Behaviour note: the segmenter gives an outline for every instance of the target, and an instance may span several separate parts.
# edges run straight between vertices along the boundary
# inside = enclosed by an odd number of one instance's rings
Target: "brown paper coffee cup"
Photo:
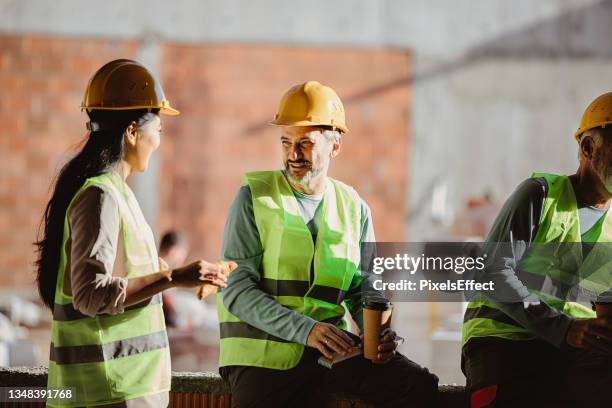
[[[378,347],[380,344],[381,332],[390,325],[392,306],[390,302],[370,301],[365,301],[363,305],[364,346],[364,358],[372,360],[376,359],[378,354]]]

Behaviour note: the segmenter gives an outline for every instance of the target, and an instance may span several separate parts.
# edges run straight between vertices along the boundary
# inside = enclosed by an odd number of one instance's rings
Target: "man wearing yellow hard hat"
[[[495,281],[495,293],[477,294],[471,299],[464,317],[462,347],[462,365],[467,381],[472,407],[529,407],[533,406],[612,407],[612,321],[612,212],[608,215],[612,196],[612,93],[607,93],[595,99],[585,110],[579,127],[574,136],[578,144],[579,166],[576,173],[568,176],[543,173],[536,173],[519,185],[502,209],[486,239],[485,252],[491,256],[481,280]]]
[[[370,209],[353,188],[327,176],[330,162],[340,154],[344,136],[348,131],[343,104],[334,90],[313,80],[293,87],[284,95],[272,124],[279,127],[284,170],[247,172],[230,210],[225,226],[222,259],[236,261],[239,267],[228,277],[228,286],[217,298],[220,327],[220,369],[222,376],[230,382],[233,398],[238,407],[285,407],[303,406],[316,390],[345,392],[386,407],[423,407],[432,405],[437,393],[437,377],[396,352],[396,333],[388,329],[372,362],[359,355],[336,364],[331,370],[318,363],[320,357],[344,356],[354,350],[359,338],[345,331],[343,302],[362,330],[362,301],[389,303],[381,294],[367,288],[362,279],[360,267],[366,242],[375,241]]]

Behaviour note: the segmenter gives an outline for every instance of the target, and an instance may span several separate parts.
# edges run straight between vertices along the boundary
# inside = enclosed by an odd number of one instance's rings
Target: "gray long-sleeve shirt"
[[[280,338],[305,345],[310,331],[316,322],[315,320],[280,304],[271,296],[259,288],[259,282],[262,277],[261,266],[263,250],[254,215],[251,190],[248,186],[243,186],[239,190],[229,210],[224,231],[222,254],[222,259],[236,261],[238,266],[229,277],[227,288],[223,289],[223,302],[228,311],[250,325]],[[292,188],[300,208],[304,221],[315,239],[318,230],[319,216],[323,195],[316,196],[303,194]],[[362,292],[362,282],[356,278],[348,290],[345,300],[351,316],[362,330],[361,302]],[[370,209],[362,199],[361,206],[361,235],[362,253],[366,242],[375,242]],[[371,296],[383,296],[372,290]]]
[[[488,296],[507,315],[537,336],[557,346],[564,342],[566,332],[572,318],[542,302],[537,302],[537,298],[529,294],[527,288],[517,276],[516,269],[520,259],[536,236],[548,188],[544,178],[532,178],[522,182],[506,202],[495,221],[487,237],[487,253],[495,253],[495,257],[505,259],[504,267],[488,269],[482,280],[490,280],[494,282],[497,293],[503,293],[505,298],[521,299],[527,303],[496,301],[494,294]],[[584,237],[606,212],[603,210],[579,204],[580,231]]]

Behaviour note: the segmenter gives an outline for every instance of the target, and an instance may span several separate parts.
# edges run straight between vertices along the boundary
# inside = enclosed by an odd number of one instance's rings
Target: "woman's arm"
[[[146,276],[127,280],[128,284],[126,292],[126,299],[123,305],[127,306],[138,303],[143,300],[147,299],[164,290],[173,287],[195,287],[203,285],[211,285],[222,288],[226,286],[227,277],[221,271],[220,265],[200,260],[185,266],[171,270],[167,270],[167,266],[164,262],[162,266],[162,271]]]
[[[126,297],[124,302],[124,306],[130,306],[150,298],[158,293],[174,286],[172,281],[168,279],[169,274],[163,271],[137,278],[129,279],[126,291]]]

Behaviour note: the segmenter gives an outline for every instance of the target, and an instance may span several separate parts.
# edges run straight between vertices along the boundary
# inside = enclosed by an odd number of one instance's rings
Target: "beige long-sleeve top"
[[[71,231],[71,240],[68,244],[69,257],[66,276],[69,281],[64,287],[72,291],[74,309],[90,317],[100,314],[115,314],[123,312],[128,282],[125,267],[125,254],[120,232],[121,222],[118,205],[113,196],[99,187],[91,186],[83,191],[75,200],[68,215]],[[107,408],[120,408],[168,407],[168,392],[161,392],[115,404],[103,406]]]
[[[99,314],[113,314],[122,313],[127,289],[127,279],[117,258],[120,226],[120,218],[118,206],[112,195],[97,187],[89,187],[80,194],[75,200],[68,215],[71,231],[70,254],[69,259],[70,285],[64,286],[72,290],[73,302],[74,306],[79,312],[92,317]]]

